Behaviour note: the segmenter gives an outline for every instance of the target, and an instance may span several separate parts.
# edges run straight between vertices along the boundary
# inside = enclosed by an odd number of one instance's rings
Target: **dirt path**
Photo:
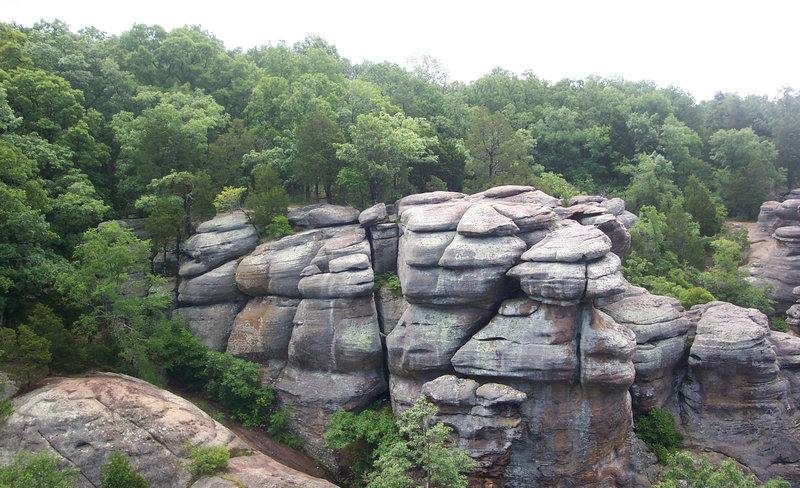
[[[330,481],[335,482],[333,473],[320,464],[307,454],[277,442],[261,429],[248,428],[233,422],[226,422],[226,426],[230,429],[255,450],[259,451],[284,465],[307,474]]]

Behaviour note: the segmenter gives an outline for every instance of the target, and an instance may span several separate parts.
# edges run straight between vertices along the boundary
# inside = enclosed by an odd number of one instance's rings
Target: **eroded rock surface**
[[[688,363],[689,368],[681,389],[684,400],[681,406],[681,415],[690,444],[724,454],[745,465],[764,481],[780,475],[794,484],[800,483],[800,438],[794,430],[796,422],[800,416],[795,405],[797,400],[796,359],[800,340],[770,331],[766,316],[754,309],[744,309],[721,301],[698,306],[699,320]]]
[[[101,468],[111,452],[121,452],[129,457],[132,467],[141,473],[152,488],[169,488],[189,485],[190,473],[184,468],[187,460],[181,457],[181,450],[185,442],[207,446],[224,446],[233,453],[242,453],[250,448],[233,433],[188,401],[143,381],[125,376],[105,373],[97,373],[81,378],[54,378],[47,385],[13,399],[15,412],[0,427],[0,464],[8,464],[20,448],[31,451],[45,450],[57,455],[61,461],[60,465],[78,467],[81,471],[78,486],[85,488],[101,486]],[[261,454],[231,458],[231,475],[247,488],[300,486],[333,487],[327,481],[311,477],[284,466]],[[204,480],[195,486],[224,486]]]

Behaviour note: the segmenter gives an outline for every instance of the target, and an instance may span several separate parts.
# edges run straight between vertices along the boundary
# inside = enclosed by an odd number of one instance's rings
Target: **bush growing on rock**
[[[718,469],[714,469],[706,457],[702,457],[699,461],[695,461],[689,453],[679,452],[669,457],[669,468],[662,476],[662,481],[653,485],[653,488],[677,488],[681,487],[696,488],[710,487],[729,488],[755,488],[757,485],[753,475],[744,476],[742,472],[731,459],[724,461]],[[779,477],[760,486],[768,488],[790,488],[791,484]]]
[[[634,429],[637,437],[645,443],[649,449],[653,451],[662,462],[668,462],[670,454],[675,452],[675,449],[682,444],[684,437],[682,433],[677,430],[675,419],[672,413],[664,409],[657,408],[652,410],[648,413],[640,416],[636,419]]]
[[[208,476],[227,471],[230,454],[226,447],[222,446],[193,446],[187,441],[183,449],[183,454],[192,461],[188,467],[194,479],[204,476]]]
[[[420,484],[426,488],[437,486],[455,488],[468,486],[466,473],[473,468],[474,462],[464,450],[448,447],[452,429],[439,422],[434,424],[433,419],[439,408],[421,396],[412,408],[403,413],[397,424],[399,432],[402,437],[375,461],[376,473],[370,480],[367,488],[401,488],[418,486],[412,476],[419,479]]]
[[[353,486],[363,486],[375,470],[374,463],[381,455],[389,451],[400,438],[396,423],[391,408],[388,404],[382,405],[376,403],[358,414],[341,410],[334,413],[325,433],[326,447],[338,450],[346,450],[353,458],[346,481]]]
[[[121,452],[111,452],[108,457],[108,462],[101,467],[102,481],[101,488],[147,488],[148,484],[143,476],[132,469],[129,458]]]

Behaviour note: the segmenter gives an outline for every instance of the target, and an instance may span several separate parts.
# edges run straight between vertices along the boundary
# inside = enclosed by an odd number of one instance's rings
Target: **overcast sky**
[[[158,24],[168,30],[185,25],[200,25],[225,43],[226,48],[247,48],[285,40],[289,45],[315,33],[336,45],[341,55],[353,62],[388,60],[405,66],[412,55],[430,54],[440,60],[453,79],[469,82],[498,67],[520,74],[528,70],[549,81],[591,75],[653,81],[662,86],[674,85],[692,94],[698,101],[710,98],[718,91],[775,96],[784,85],[800,89],[800,63],[797,56],[797,23],[800,18],[800,3],[796,0],[723,1],[692,0],[571,1],[567,0],[531,1],[486,0],[318,1],[207,1],[137,0],[132,1],[0,0],[0,19],[30,26],[40,19],[65,21],[73,31],[89,25],[116,35],[137,23]]]

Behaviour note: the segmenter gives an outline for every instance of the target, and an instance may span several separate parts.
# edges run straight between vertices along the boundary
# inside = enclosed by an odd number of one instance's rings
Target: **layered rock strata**
[[[800,416],[797,408],[798,390],[798,356],[800,352],[800,339],[770,330],[766,316],[754,309],[745,309],[723,302],[714,302],[692,309],[700,315],[688,362],[688,371],[681,388],[682,397],[681,414],[689,444],[724,454],[747,466],[762,482],[780,475],[795,485],[800,484],[800,440],[795,429]]]
[[[253,253],[242,260],[236,271],[236,283],[240,291],[251,297],[242,311],[236,316],[227,349],[231,354],[264,363],[267,380],[275,386],[283,403],[293,405],[291,412],[294,428],[301,435],[310,451],[322,458],[329,458],[323,447],[323,435],[331,414],[340,408],[355,409],[364,407],[386,390],[379,322],[373,296],[374,274],[372,267],[373,251],[364,228],[354,224],[358,219],[358,211],[322,204],[294,212],[291,216],[293,223],[316,227],[257,247]]]
[[[178,307],[173,312],[173,316],[185,318],[193,334],[213,350],[225,351],[234,319],[243,306],[244,296],[239,291],[235,280],[238,258],[251,252],[257,244],[258,236],[246,214],[239,212],[230,214],[221,215],[199,225],[195,234],[181,244],[181,250],[186,258],[179,268],[180,283],[177,297]]]
[[[755,233],[750,238],[753,243],[748,254],[747,269],[756,284],[771,286],[770,298],[777,300],[776,311],[782,313],[792,306],[800,296],[794,293],[794,289],[800,285],[800,199],[791,199],[781,202],[769,201],[762,204]]]

